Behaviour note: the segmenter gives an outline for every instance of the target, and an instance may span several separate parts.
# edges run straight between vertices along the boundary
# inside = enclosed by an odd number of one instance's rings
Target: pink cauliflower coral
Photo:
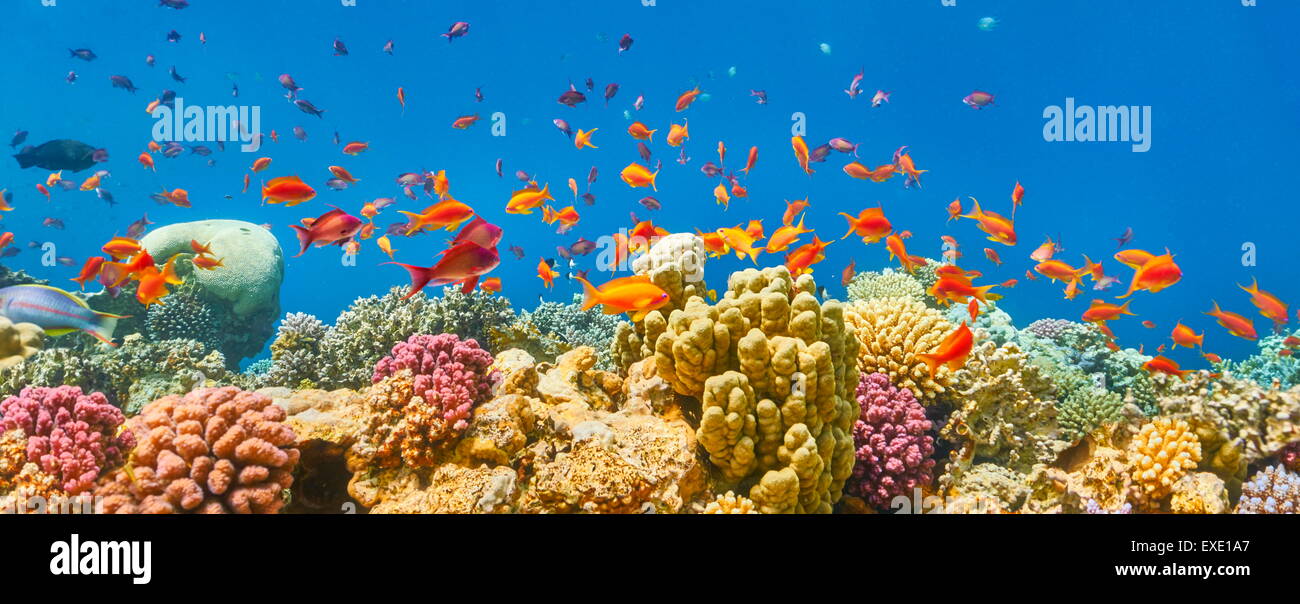
[[[414,335],[393,347],[391,355],[379,360],[371,381],[377,383],[403,369],[409,369],[413,375],[415,392],[441,416],[443,432],[462,432],[467,426],[474,406],[491,397],[492,379],[488,370],[494,360],[491,354],[481,349],[474,339],[462,341],[454,334]]]
[[[847,486],[849,494],[861,497],[876,508],[887,507],[893,497],[910,494],[914,488],[930,483],[935,462],[931,457],[934,451],[933,439],[929,432],[933,425],[926,417],[924,409],[910,390],[893,387],[885,373],[862,374],[856,393],[862,411],[853,428],[856,462]]]
[[[128,465],[99,486],[94,494],[103,498],[103,513],[276,513],[286,503],[282,492],[293,484],[292,473],[300,456],[294,431],[282,422],[287,414],[264,395],[231,387],[198,389],[182,396],[172,395],[151,402],[126,425],[139,441]]]
[[[19,429],[27,435],[26,451],[29,462],[38,464],[42,471],[57,478],[62,489],[69,494],[76,495],[90,488],[103,469],[121,463],[124,452],[134,445],[134,436],[128,432],[117,435],[117,429],[125,420],[123,413],[111,404],[101,392],[85,394],[78,386],[26,387],[16,396],[11,396],[0,402],[0,432]]]

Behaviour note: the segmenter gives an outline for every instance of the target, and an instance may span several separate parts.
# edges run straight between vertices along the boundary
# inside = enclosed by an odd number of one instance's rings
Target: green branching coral
[[[1300,384],[1300,360],[1289,354],[1285,356],[1278,353],[1287,348],[1283,342],[1286,337],[1300,334],[1300,332],[1269,335],[1258,341],[1259,352],[1239,362],[1228,360],[1216,366],[1215,370],[1229,373],[1238,379],[1247,379],[1255,382],[1265,388],[1272,387],[1275,381],[1284,390]]]
[[[224,355],[193,340],[150,341],[137,334],[131,334],[116,349],[103,346],[91,348],[46,348],[23,362],[0,373],[0,397],[15,394],[26,386],[49,386],[68,385],[79,386],[85,391],[99,391],[129,414],[135,414],[144,404],[168,394],[183,394],[195,387],[207,385],[244,385],[245,377],[227,370]]]
[[[542,302],[534,311],[522,311],[512,329],[518,332],[532,334],[541,350],[537,358],[552,361],[561,354],[580,346],[588,346],[598,351],[597,369],[613,370],[613,359],[611,347],[616,330],[622,321],[618,315],[605,314],[598,307],[582,311],[579,296],[575,295],[572,303]]]
[[[925,296],[924,288],[918,280],[907,273],[887,268],[880,272],[869,271],[860,273],[847,285],[847,296],[850,301],[867,300],[886,297],[903,297],[923,301]]]
[[[1058,411],[1057,418],[1065,437],[1076,440],[1098,428],[1103,424],[1116,421],[1120,418],[1124,405],[1124,398],[1116,393],[1092,387],[1082,387],[1069,392],[1057,405]]]
[[[1141,367],[1149,358],[1132,349],[1112,350],[1106,346],[1107,339],[1096,326],[1057,320],[1042,320],[1033,323],[1017,335],[1017,340],[1036,366],[1046,368],[1049,373],[1059,375],[1065,371],[1082,371],[1099,387],[1122,396],[1149,416],[1156,414],[1156,401],[1149,374]]]
[[[321,360],[315,376],[317,386],[323,388],[357,388],[369,383],[374,364],[391,351],[393,345],[416,334],[455,333],[463,339],[474,339],[484,348],[495,349],[493,334],[506,331],[516,318],[507,299],[481,291],[465,294],[456,287],[445,287],[441,296],[432,299],[421,292],[403,301],[408,287],[393,287],[386,295],[357,299],[327,331],[321,344]]]

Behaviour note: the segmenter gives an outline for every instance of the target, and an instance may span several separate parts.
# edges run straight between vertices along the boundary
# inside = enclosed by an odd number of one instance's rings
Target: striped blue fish
[[[112,338],[118,320],[126,317],[92,310],[80,297],[66,291],[46,285],[27,284],[12,286],[0,289],[0,315],[15,323],[24,322],[36,324],[49,335],[56,336],[78,331],[83,331],[112,346]]]

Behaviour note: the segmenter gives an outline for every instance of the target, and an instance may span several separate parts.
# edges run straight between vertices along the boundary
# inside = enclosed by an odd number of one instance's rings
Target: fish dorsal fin
[[[601,285],[598,289],[604,291],[616,287],[638,284],[647,284],[652,282],[649,276],[645,275],[634,275],[630,276],[614,279]]]
[[[37,284],[25,284],[23,287],[41,288],[55,292],[71,300],[75,303],[83,308],[89,309],[88,305],[82,298],[58,288],[52,286]]]

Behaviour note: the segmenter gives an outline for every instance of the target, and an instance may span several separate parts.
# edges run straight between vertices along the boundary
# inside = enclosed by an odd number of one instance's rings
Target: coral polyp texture
[[[1131,443],[1132,477],[1141,499],[1148,502],[1160,500],[1170,494],[1175,484],[1190,470],[1194,469],[1202,458],[1201,444],[1186,421],[1166,418],[1157,418],[1141,427]]]
[[[886,373],[897,386],[909,389],[924,404],[931,404],[950,386],[952,371],[945,366],[940,367],[932,377],[926,365],[916,355],[933,352],[955,326],[948,322],[941,311],[930,308],[915,298],[907,297],[880,297],[852,303],[844,309],[845,324],[855,333],[860,344],[858,356],[858,369],[865,373]]]
[[[293,472],[299,460],[295,432],[284,423],[287,414],[267,396],[230,387],[197,389],[183,396],[171,395],[152,402],[126,424],[136,443],[125,466],[103,480],[94,493],[102,499],[102,513],[277,513],[286,503],[288,490],[293,484]]]
[[[1270,466],[1261,470],[1242,486],[1242,493],[1234,512],[1241,514],[1293,514],[1300,513],[1300,474],[1279,466]]]
[[[924,409],[909,390],[892,386],[887,375],[881,373],[869,374],[863,373],[855,393],[862,411],[853,429],[856,462],[845,492],[862,498],[875,508],[886,507],[895,496],[910,494],[914,488],[929,485],[935,464],[931,421],[927,419]]]
[[[129,433],[117,434],[118,427],[126,420],[121,411],[109,403],[102,393],[83,393],[79,387],[61,386],[55,388],[39,387],[25,388],[19,395],[0,400],[0,432],[20,431],[25,437],[26,461],[36,464],[42,472],[55,478],[60,489],[70,495],[75,495],[90,489],[103,470],[121,463],[124,454],[135,442],[134,435]]]

